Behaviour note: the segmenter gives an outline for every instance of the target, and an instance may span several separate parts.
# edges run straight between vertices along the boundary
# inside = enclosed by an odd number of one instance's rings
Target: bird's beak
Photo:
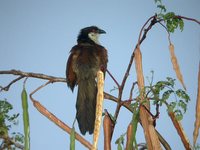
[[[104,30],[100,29],[98,31],[99,34],[105,34],[106,32]]]

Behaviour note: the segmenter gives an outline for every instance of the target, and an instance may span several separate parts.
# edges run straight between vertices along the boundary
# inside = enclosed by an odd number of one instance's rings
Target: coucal
[[[77,39],[77,44],[71,49],[69,58],[68,58],[66,70],[66,75],[67,83],[73,92],[75,86],[78,85],[78,91],[76,105],[76,118],[78,122],[79,128],[83,136],[88,131],[91,135],[94,130],[95,115],[96,109],[96,97],[97,93],[96,76],[98,70],[101,69],[104,73],[105,77],[105,71],[107,67],[108,58],[107,54],[107,50],[102,46],[100,44],[98,39],[100,34],[106,33],[105,31],[95,26],[92,26],[81,29]]]

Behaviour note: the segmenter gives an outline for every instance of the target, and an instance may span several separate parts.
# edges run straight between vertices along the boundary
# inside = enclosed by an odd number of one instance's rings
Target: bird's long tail
[[[89,134],[92,134],[94,130],[94,126],[96,109],[96,101],[97,89],[96,85],[95,78],[90,78],[88,79],[79,81],[78,86],[78,93],[76,105],[77,112],[76,117],[78,121],[79,128],[82,134],[85,135],[85,134],[88,130]]]

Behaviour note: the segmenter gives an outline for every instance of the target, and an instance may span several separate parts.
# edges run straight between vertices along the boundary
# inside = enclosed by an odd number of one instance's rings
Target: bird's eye
[[[93,32],[89,35],[94,36],[95,34]]]

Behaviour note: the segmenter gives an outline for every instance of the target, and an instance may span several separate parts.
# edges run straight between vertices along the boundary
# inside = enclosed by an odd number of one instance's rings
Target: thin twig
[[[179,18],[191,21],[198,23],[200,26],[200,21],[199,21],[195,19],[183,16],[178,15],[174,17]]]
[[[25,90],[25,86],[28,78],[27,76],[23,82],[23,87]]]
[[[120,85],[119,84],[112,74],[110,72],[107,68],[106,71],[113,80],[117,86],[119,90],[120,89]]]
[[[156,24],[154,23],[157,23],[156,17],[158,16],[156,15],[152,16],[145,22],[145,23],[142,27],[140,31],[137,45],[141,45],[141,44],[144,40],[145,39],[148,32],[152,27],[154,25]],[[150,22],[148,21],[152,20],[150,24],[147,28],[146,30],[145,27],[145,26]],[[143,37],[142,34],[143,30],[144,32]],[[142,39],[141,37],[142,35]]]
[[[157,102],[156,107],[156,114],[153,116],[156,118],[158,118],[160,114],[159,108],[160,108],[159,104]]]
[[[110,100],[114,102],[118,103],[118,98],[111,95],[105,92],[104,93],[104,98],[108,100]],[[128,103],[122,103],[121,105],[128,109],[129,111],[133,112],[133,108],[131,107],[130,106]]]
[[[159,23],[163,28],[164,26],[164,28],[168,34],[168,39],[170,45],[171,43],[170,32],[168,30],[166,26],[159,21]]]
[[[0,92],[4,91],[8,91],[11,85],[20,80],[25,77],[23,76],[21,76],[17,78],[12,81],[6,86],[4,87],[0,87]]]
[[[133,83],[131,88],[130,93],[129,99],[132,100],[133,92],[134,88],[137,83],[137,81]]]
[[[149,109],[144,105],[142,105],[140,106],[145,108],[145,109],[149,114],[152,118],[154,120],[158,117],[159,113],[160,112],[156,112],[156,115],[153,115]]]
[[[156,17],[156,15],[152,16],[145,22],[145,23],[141,29],[139,34],[138,43],[141,44],[144,40],[145,39],[148,32],[152,27],[155,23],[155,21],[152,21],[151,24],[146,28],[148,29],[145,29],[143,36],[142,35],[142,31],[143,31],[145,27],[152,18],[154,20]],[[121,86],[122,90],[123,90],[125,84],[131,68],[134,58],[135,54],[135,51],[138,44],[137,44],[134,50],[133,51],[133,52],[130,59],[129,64],[123,78]],[[142,38],[140,37],[142,36]]]

